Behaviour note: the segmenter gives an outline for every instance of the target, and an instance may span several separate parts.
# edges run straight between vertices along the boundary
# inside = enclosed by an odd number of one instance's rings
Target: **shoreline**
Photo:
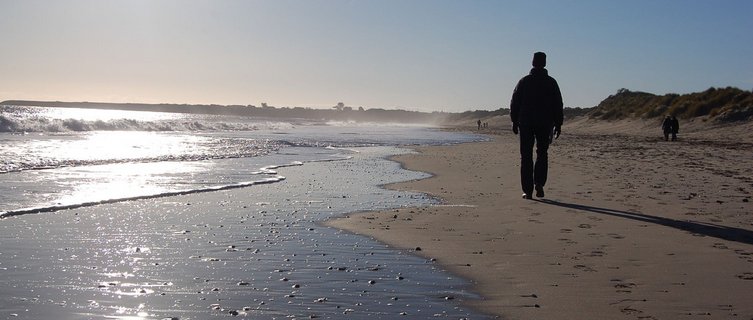
[[[331,162],[312,162],[280,169],[286,180],[261,186],[110,203],[40,214],[19,215],[0,220],[0,281],[5,289],[0,296],[0,316],[21,319],[76,318],[187,318],[216,319],[237,316],[249,318],[337,318],[362,319],[399,317],[404,315],[425,320],[439,314],[451,318],[487,318],[481,314],[461,305],[468,283],[445,272],[429,261],[391,248],[367,238],[320,226],[318,221],[357,210],[421,205],[426,202],[423,194],[401,193],[379,188],[375,181],[386,183],[425,176],[405,171],[385,157],[400,152],[401,148],[379,146],[361,148],[352,158]],[[458,299],[444,299],[451,295]]]
[[[391,157],[406,169],[430,173],[430,178],[388,185],[389,189],[427,193],[450,205],[407,208],[377,212],[361,212],[325,221],[326,225],[371,237],[386,244],[436,261],[450,272],[470,281],[483,300],[465,303],[483,312],[509,319],[597,318],[608,319],[692,319],[702,315],[705,319],[752,318],[753,308],[747,300],[753,293],[753,220],[750,193],[753,189],[752,160],[741,158],[743,150],[710,144],[693,144],[691,140],[667,145],[647,138],[626,142],[623,138],[582,131],[568,136],[566,132],[550,149],[550,177],[545,200],[521,200],[519,182],[517,137],[503,132],[490,141],[447,146],[416,147],[418,153]],[[736,159],[734,163],[723,162],[730,158]]]

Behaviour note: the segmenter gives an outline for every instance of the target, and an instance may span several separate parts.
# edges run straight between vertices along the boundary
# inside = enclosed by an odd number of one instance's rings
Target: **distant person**
[[[560,90],[557,81],[549,75],[546,67],[546,55],[542,52],[536,52],[533,57],[532,68],[529,75],[522,78],[518,83],[513,93],[510,108],[510,114],[513,125],[512,129],[515,134],[520,133],[521,179],[523,198],[532,200],[532,193],[535,189],[537,197],[544,197],[544,187],[547,180],[548,166],[548,148],[552,138],[558,138],[561,132],[561,126],[563,122],[563,104]],[[533,153],[534,144],[536,148],[536,159],[534,164]]]
[[[481,120],[479,120],[477,121],[478,129],[479,130],[481,130],[482,124]]]
[[[672,130],[671,128],[672,137],[672,141],[676,141],[677,139],[677,135],[679,132],[679,122],[677,118],[673,115],[672,114],[671,121]]]
[[[669,135],[673,132],[673,126],[671,117],[668,114],[663,121],[662,124],[662,128],[665,140],[666,141],[670,140],[669,139]]]

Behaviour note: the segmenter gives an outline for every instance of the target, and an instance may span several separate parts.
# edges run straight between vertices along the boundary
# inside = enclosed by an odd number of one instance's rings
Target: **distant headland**
[[[493,111],[479,110],[458,113],[442,112],[426,112],[376,108],[366,109],[362,107],[355,108],[347,106],[341,102],[329,109],[324,109],[297,107],[274,107],[264,103],[259,107],[252,105],[215,105],[120,103],[42,101],[17,100],[7,100],[0,103],[4,105],[119,110],[229,115],[274,118],[294,118],[336,121],[416,123],[425,123],[439,125],[471,121],[509,115],[509,108],[501,108]],[[598,120],[648,119],[672,115],[685,119],[701,118],[705,121],[724,122],[735,122],[753,120],[753,91],[747,91],[732,87],[712,88],[705,91],[680,95],[671,93],[663,95],[620,89],[614,94],[601,101],[597,106],[585,108],[565,108],[565,118],[583,117]]]

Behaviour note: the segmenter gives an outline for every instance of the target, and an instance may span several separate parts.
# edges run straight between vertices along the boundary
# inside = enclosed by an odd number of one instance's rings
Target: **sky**
[[[272,106],[328,108],[341,102],[354,107],[456,112],[507,108],[516,82],[530,71],[533,52],[546,51],[548,73],[558,80],[566,107],[592,107],[621,88],[658,94],[699,92],[712,87],[736,87],[751,91],[753,85],[753,0],[646,0],[624,1],[596,0],[507,1],[481,0],[141,0],[0,0],[0,101],[12,99],[62,101],[260,105],[263,101]]]

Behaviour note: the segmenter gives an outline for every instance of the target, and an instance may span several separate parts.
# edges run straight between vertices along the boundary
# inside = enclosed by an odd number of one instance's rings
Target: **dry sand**
[[[433,173],[433,178],[392,185],[388,188],[425,192],[443,199],[445,205],[356,214],[327,222],[332,226],[373,237],[395,247],[407,249],[427,258],[434,258],[452,272],[471,280],[485,300],[468,302],[483,311],[509,319],[753,319],[753,157],[750,124],[720,129],[701,122],[684,123],[679,142],[662,142],[658,123],[640,121],[609,123],[580,120],[565,125],[562,136],[550,148],[550,177],[544,199],[526,200],[520,198],[518,140],[507,128],[496,132],[492,141],[451,146],[417,148],[419,153],[395,157],[408,169]]]

